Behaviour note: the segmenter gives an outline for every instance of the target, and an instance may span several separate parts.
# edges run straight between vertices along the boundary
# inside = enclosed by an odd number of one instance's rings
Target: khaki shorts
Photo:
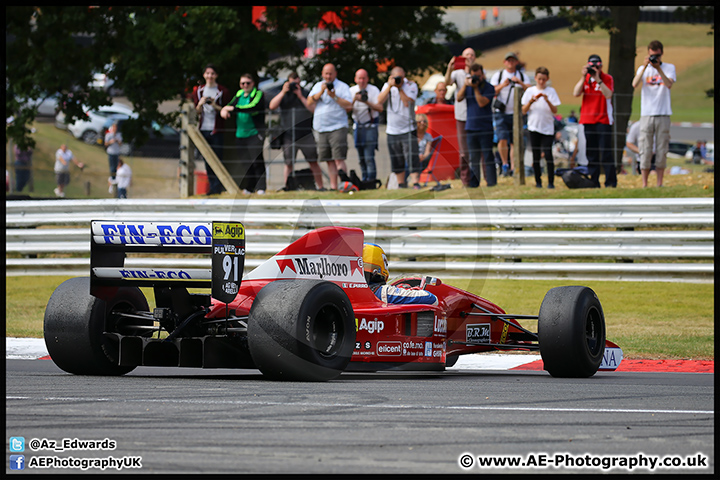
[[[640,168],[648,171],[651,167],[651,159],[654,152],[656,160],[654,167],[662,169],[666,168],[670,137],[670,116],[641,116],[640,121],[640,131],[638,140]]]
[[[337,130],[329,132],[317,132],[317,141],[318,161],[346,160],[348,146],[348,128],[341,128]]]

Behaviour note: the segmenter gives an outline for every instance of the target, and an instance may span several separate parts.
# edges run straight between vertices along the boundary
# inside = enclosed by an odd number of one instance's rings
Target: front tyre
[[[564,377],[585,378],[594,375],[600,366],[604,353],[606,333],[604,314],[599,300],[594,291],[587,287],[577,286],[555,287],[547,292],[540,307],[538,323],[538,339],[544,367],[553,377]]]
[[[149,310],[147,301],[141,291],[136,287],[123,287],[109,289],[106,301],[90,295],[90,278],[84,277],[67,279],[53,292],[46,308],[44,319],[44,339],[51,358],[58,367],[69,373],[81,375],[122,375],[134,369],[134,366],[118,366],[118,343],[104,334],[106,332],[133,334],[138,332],[122,332],[117,313],[131,313]]]
[[[274,380],[305,381],[326,381],[337,377],[344,371],[350,361],[355,345],[355,326],[353,309],[345,292],[337,284],[319,280],[277,280],[266,285],[258,294],[249,313],[248,326],[249,349],[254,362],[264,375]]]

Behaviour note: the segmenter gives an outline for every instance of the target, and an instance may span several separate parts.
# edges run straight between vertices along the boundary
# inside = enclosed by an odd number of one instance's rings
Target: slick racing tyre
[[[66,372],[81,375],[122,375],[134,369],[134,366],[118,366],[118,343],[103,333],[114,332],[128,334],[140,334],[135,331],[124,331],[119,325],[119,318],[115,313],[122,312],[130,313],[149,310],[147,301],[141,291],[136,287],[124,287],[108,289],[109,294],[106,301],[90,295],[90,279],[86,277],[68,279],[55,289],[47,305],[44,318],[44,339],[50,356],[56,365]],[[135,324],[144,323],[134,320]]]
[[[344,371],[350,361],[355,344],[355,325],[353,309],[345,292],[337,284],[319,280],[278,280],[267,284],[258,294],[252,305],[248,321],[248,338],[250,353],[256,365],[265,376],[277,380],[302,381],[326,381],[337,377]]]
[[[600,302],[595,293],[590,288],[579,286],[556,287],[547,292],[540,307],[538,323],[538,338],[541,356],[546,370],[554,377],[568,377],[585,378],[595,374],[603,358],[606,334],[604,314]]]

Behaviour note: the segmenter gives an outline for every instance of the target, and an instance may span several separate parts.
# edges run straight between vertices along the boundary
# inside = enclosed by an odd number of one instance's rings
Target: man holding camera
[[[582,76],[573,89],[573,94],[576,98],[582,95],[581,111],[579,123],[583,125],[586,142],[586,154],[588,161],[588,166],[591,171],[591,178],[596,188],[600,187],[599,178],[601,165],[605,173],[605,187],[617,187],[617,180],[611,142],[612,134],[613,115],[612,98],[614,86],[613,77],[602,71],[603,64],[599,55],[593,54],[588,59],[581,72]]]
[[[298,150],[302,152],[312,172],[317,189],[323,189],[322,171],[317,163],[317,146],[312,131],[312,111],[308,108],[307,91],[301,87],[299,75],[295,72],[291,72],[281,90],[269,103],[269,110],[280,108],[280,120],[282,131],[280,135],[280,144],[283,151],[284,165],[284,176],[286,187],[288,179],[293,170],[293,164],[296,159]]]
[[[459,161],[460,178],[464,186],[468,186],[471,182],[472,176],[469,165],[468,147],[467,142],[465,125],[467,118],[467,109],[466,100],[459,100],[455,95],[454,112],[458,142],[458,148],[460,155]],[[444,81],[445,85],[448,86],[455,84],[457,91],[465,87],[465,80],[470,77],[470,67],[476,62],[476,54],[473,48],[469,47],[463,50],[461,56],[453,56],[448,63]]]
[[[495,130],[498,142],[498,150],[502,163],[502,176],[510,176],[515,169],[512,150],[513,138],[514,96],[515,86],[520,86],[524,92],[530,85],[530,78],[518,69],[519,61],[515,53],[510,52],[505,55],[504,62],[504,68],[493,75],[490,82],[495,88],[496,99],[493,106]]]
[[[482,174],[482,166],[484,166],[486,183],[488,187],[495,186],[497,182],[494,158],[492,151],[493,143],[493,126],[491,104],[495,94],[495,88],[486,81],[482,65],[473,64],[470,71],[471,75],[465,82],[464,88],[458,89],[456,98],[467,101],[467,111],[466,130],[471,170],[473,175],[468,186],[474,188],[479,187]]]
[[[648,54],[639,68],[632,82],[633,88],[637,88],[641,83],[641,109],[639,143],[639,158],[643,187],[647,187],[648,179],[651,168],[651,158],[655,153],[655,165],[658,187],[662,186],[670,139],[671,89],[676,80],[676,70],[674,65],[662,62],[663,46],[661,42],[654,40],[648,46]],[[653,153],[653,143],[656,147]]]
[[[327,162],[331,189],[338,190],[338,170],[348,171],[346,166],[348,122],[347,113],[352,110],[352,99],[349,86],[344,82],[338,80],[336,67],[329,62],[322,67],[322,80],[316,83],[311,90],[308,97],[308,108],[314,109],[313,129],[318,132],[317,144],[318,160]]]
[[[383,106],[378,103],[379,90],[376,86],[369,84],[369,73],[363,69],[359,69],[355,75],[355,85],[349,88],[352,96],[352,116],[354,124],[354,142],[358,153],[361,172],[361,181],[366,182],[376,181],[375,151],[378,145],[378,131],[379,115],[383,110]]]
[[[405,79],[405,72],[402,67],[396,66],[390,71],[390,77],[378,96],[377,102],[381,105],[388,101],[387,114],[387,126],[386,131],[392,172],[396,174],[398,184],[402,186],[412,183],[415,188],[420,188],[418,183],[420,171],[419,150],[417,139],[414,105],[417,98],[418,90],[417,83]],[[407,184],[405,177],[406,164],[409,170],[409,176]]]

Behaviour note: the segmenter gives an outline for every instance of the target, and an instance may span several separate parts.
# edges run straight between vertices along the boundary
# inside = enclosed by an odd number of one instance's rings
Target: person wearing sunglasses
[[[251,74],[247,73],[240,77],[240,88],[228,105],[222,108],[221,117],[228,120],[232,114],[236,114],[236,143],[239,150],[240,160],[226,163],[227,170],[243,190],[244,194],[256,193],[265,194],[265,167],[263,155],[263,147],[265,127],[265,100],[262,91],[256,88],[254,79]]]

